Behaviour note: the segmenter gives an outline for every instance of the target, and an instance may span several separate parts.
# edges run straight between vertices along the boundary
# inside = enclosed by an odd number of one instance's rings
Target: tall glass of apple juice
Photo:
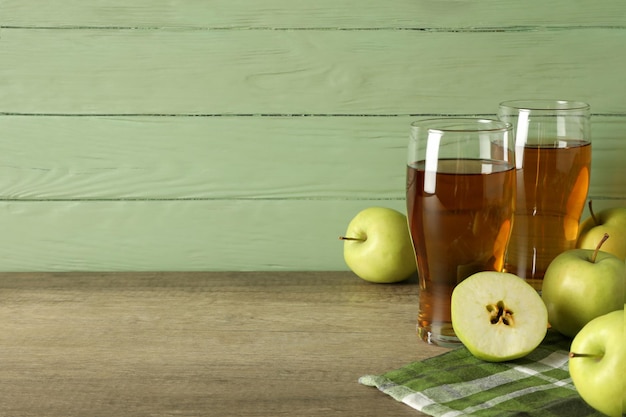
[[[590,121],[590,106],[584,102],[549,100],[515,100],[502,102],[499,106],[498,116],[500,120],[511,123],[514,129],[517,182],[517,199],[514,225],[505,262],[505,270],[526,279],[537,291],[541,291],[544,274],[549,264],[559,253],[575,247],[581,217],[587,196],[590,178],[591,152]]]
[[[450,305],[452,291],[459,282],[476,272],[483,271],[502,271],[513,220],[515,200],[515,185],[514,144],[511,124],[496,120],[465,118],[420,119],[411,124],[409,146],[406,190],[408,222],[418,264],[419,282],[419,307],[417,331],[420,338],[429,343],[445,346],[455,346],[459,344],[452,327]]]

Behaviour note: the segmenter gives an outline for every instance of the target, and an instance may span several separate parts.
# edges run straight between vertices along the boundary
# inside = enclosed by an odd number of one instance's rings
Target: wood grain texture
[[[17,139],[4,141],[0,155],[0,194],[6,199],[158,199],[189,198],[208,199],[253,198],[398,198],[403,194],[409,120],[405,118],[382,121],[372,118],[342,118],[244,117],[170,118],[164,117],[72,118],[73,132],[67,132],[67,117],[0,117],[5,137]],[[388,187],[390,178],[397,186]]]
[[[623,55],[615,53],[626,45],[626,29],[583,29],[463,33],[384,30],[378,31],[248,31],[226,30],[204,31],[98,29],[62,30],[4,29],[0,52],[8,65],[0,66],[0,112],[35,114],[153,114],[161,115],[334,114],[400,114],[493,113],[498,102],[513,97],[571,97],[592,103],[594,112],[626,115],[626,103],[621,95],[614,94],[615,87],[626,84],[626,72],[614,70],[623,64]]]
[[[8,200],[99,200],[220,199],[404,199],[406,151],[411,116],[377,118],[373,117],[205,117],[189,118],[148,116],[142,117],[42,117],[6,116],[0,118],[4,140],[0,154],[0,198]],[[622,164],[626,117],[592,117],[593,135],[593,170],[590,197],[596,199],[609,198],[626,199],[626,176]]]
[[[594,145],[590,195],[599,206],[626,205],[625,141],[626,121],[624,54],[620,54],[626,39],[626,3],[607,0],[594,2],[533,0],[520,4],[500,1],[432,0],[355,1],[217,0],[206,3],[189,0],[120,1],[36,0],[0,0],[0,209],[3,232],[0,271],[65,270],[304,270],[346,269],[336,239],[356,212],[370,205],[382,205],[404,210],[404,170],[407,127],[411,119],[425,115],[493,115],[500,100],[530,97],[568,98],[588,101],[592,104]]]
[[[338,239],[355,213],[369,206],[380,205],[403,210],[404,201],[356,200],[280,200],[155,201],[116,201],[0,202],[0,230],[11,239],[0,239],[0,264],[5,271],[91,271],[227,270],[326,270],[347,270],[343,258],[343,243]]]
[[[358,211],[371,206],[383,206],[405,211],[404,200],[266,200],[228,200],[192,201],[183,200],[161,201],[64,201],[0,202],[0,229],[8,238],[0,239],[0,264],[3,271],[205,271],[285,271],[302,269],[311,271],[330,270],[347,270],[343,257],[343,244],[337,237],[345,233],[348,223]],[[618,205],[626,207],[626,199],[618,200],[593,200],[597,210]]]
[[[400,285],[370,285],[348,273],[271,273],[23,274],[0,274],[0,360],[2,364],[0,414],[14,417],[41,416],[223,416],[378,416],[414,416],[420,414],[374,389],[357,384],[359,376],[393,369],[446,351],[420,342],[415,335],[416,282]]]
[[[3,0],[0,4],[2,24],[8,26],[41,27],[127,27],[140,28],[169,27],[198,29],[203,28],[318,28],[329,29],[354,28],[377,29],[411,28],[416,29],[441,28],[445,30],[511,28],[519,30],[531,30],[536,27],[547,26],[565,27],[626,26],[626,4],[612,0],[595,0],[592,7],[587,0],[555,0],[548,3],[542,0],[530,0],[522,2],[455,0],[436,1],[426,0],[394,0],[383,2],[365,2],[361,0],[321,0],[314,2],[299,0],[267,0],[252,2],[245,0],[212,0],[208,3],[191,0],[136,0],[131,3],[121,0],[31,0],[27,3],[20,0]]]

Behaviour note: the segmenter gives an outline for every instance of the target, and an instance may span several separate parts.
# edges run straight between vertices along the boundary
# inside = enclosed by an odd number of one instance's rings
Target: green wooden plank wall
[[[588,101],[592,106],[594,151],[590,195],[599,207],[626,206],[626,40],[626,1],[536,0],[521,2],[494,0],[322,0],[314,2],[295,0],[90,0],[0,0],[0,231],[0,271],[133,270],[346,270],[338,237],[358,210],[376,204],[404,210],[405,149],[410,121],[421,115],[494,115],[498,101],[515,98],[562,98]]]

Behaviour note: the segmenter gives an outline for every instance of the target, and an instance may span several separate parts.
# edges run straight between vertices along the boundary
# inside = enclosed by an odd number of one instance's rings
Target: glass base
[[[447,348],[456,348],[462,346],[462,342],[457,338],[452,327],[451,323],[434,323],[429,326],[423,327],[417,326],[417,334],[420,339],[426,343]]]

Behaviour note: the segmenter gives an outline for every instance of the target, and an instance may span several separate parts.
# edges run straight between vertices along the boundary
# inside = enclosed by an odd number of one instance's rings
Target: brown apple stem
[[[343,236],[339,236],[339,239],[342,240],[360,241],[365,241],[366,239],[361,238],[347,237]]]
[[[605,233],[600,241],[596,247],[592,255],[591,262],[594,263],[595,263],[598,252],[599,252],[601,247],[604,243],[609,237],[609,233]]]
[[[592,200],[589,200],[588,204],[590,215],[594,223],[594,224],[598,225],[599,223],[597,218],[595,215],[594,210],[593,212]]]
[[[577,353],[573,352],[569,352],[569,357],[572,358],[596,358],[598,359],[602,357],[602,355],[595,354]]]

